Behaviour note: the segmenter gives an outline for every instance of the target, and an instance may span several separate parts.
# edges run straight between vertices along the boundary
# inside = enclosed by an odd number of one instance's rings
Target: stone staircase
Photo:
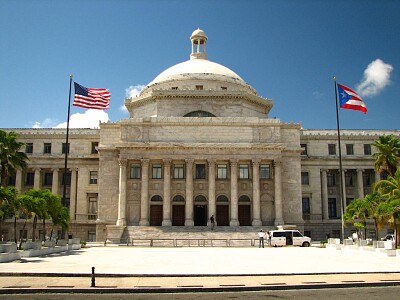
[[[127,226],[124,231],[121,238],[121,243],[126,243],[127,245],[140,246],[253,246],[258,239],[258,233],[260,230],[267,231],[275,229],[275,226],[261,226],[217,227],[213,230],[209,227],[205,226],[191,226],[179,227],[175,226],[167,227],[141,226]]]

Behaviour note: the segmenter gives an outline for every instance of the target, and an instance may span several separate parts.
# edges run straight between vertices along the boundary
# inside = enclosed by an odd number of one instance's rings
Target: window
[[[364,155],[371,155],[371,144],[364,144]]]
[[[33,153],[33,143],[26,143],[26,147],[25,152],[27,153],[31,153],[29,154]]]
[[[301,148],[302,148],[301,155],[307,156],[305,155],[309,154],[307,152],[307,144],[300,144]]]
[[[44,176],[44,180],[43,184],[46,186],[51,186],[52,184],[53,178],[53,174],[51,173],[45,173]]]
[[[222,195],[221,195],[217,197],[216,202],[221,203],[221,202],[224,203],[228,203],[229,201],[229,200],[226,196]]]
[[[260,178],[263,179],[269,179],[271,178],[270,173],[270,165],[268,164],[263,164],[261,165],[260,166]]]
[[[97,195],[92,195],[88,197],[89,204],[88,207],[88,219],[91,220],[96,220],[97,218],[97,207],[98,199]]]
[[[239,165],[239,178],[242,179],[249,179],[249,166],[247,165]]]
[[[308,197],[302,197],[302,209],[303,219],[305,220],[309,220],[310,218],[310,211],[311,213],[310,206],[310,198]]]
[[[301,184],[304,185],[309,185],[309,172],[301,172]]]
[[[338,218],[337,217],[337,211],[336,202],[336,198],[328,198],[328,215],[330,219]]]
[[[206,173],[205,164],[196,164],[196,175],[195,173],[196,179],[205,179],[206,177]]]
[[[220,164],[222,165],[217,165],[217,178],[220,179],[227,179],[227,165],[225,164]]]
[[[178,90],[178,87],[173,87],[170,89],[174,90]]]
[[[63,170],[62,181],[62,185],[64,185],[64,181],[66,185],[71,185],[71,172],[67,172],[66,175]]]
[[[348,187],[353,187],[354,185],[354,175],[355,174],[351,173],[346,172],[345,175],[345,186]]]
[[[98,154],[98,150],[97,150],[99,143],[97,142],[92,142],[91,145],[91,154]]]
[[[29,186],[33,186],[34,184],[34,174],[33,172],[29,172],[27,173],[26,174],[26,178],[25,185]]]
[[[240,202],[249,202],[251,201],[249,197],[246,195],[241,195],[238,200]]]
[[[329,155],[336,155],[336,144],[328,144],[328,151]]]
[[[222,86],[221,89],[222,90],[227,90],[227,87]]]
[[[172,178],[177,179],[184,179],[184,164],[175,164],[174,167],[174,177]]]
[[[93,184],[97,184],[98,174],[98,172],[96,171],[90,171],[90,182],[88,183]]]
[[[203,85],[196,85],[196,90],[203,90]]]
[[[346,206],[350,204],[354,199],[355,198],[346,198]]]
[[[141,177],[141,166],[138,164],[133,164],[132,166],[131,164],[130,171],[130,178],[133,179],[140,179]]]
[[[51,152],[51,143],[44,143],[44,153],[46,154],[50,154]]]
[[[69,142],[67,147],[66,143],[63,143],[62,146],[62,154],[68,153],[69,155],[70,148],[70,144]]]
[[[216,116],[211,113],[206,111],[202,111],[201,110],[197,111],[193,111],[183,116],[186,117],[214,117]]]
[[[346,144],[346,154],[349,155],[354,155],[354,148],[353,146],[355,145],[351,144]]]
[[[363,172],[363,186],[366,187],[370,187],[374,182],[374,173],[370,172]]]
[[[88,241],[91,242],[95,242],[96,240],[96,232],[94,231],[88,231]]]
[[[161,179],[162,177],[162,165],[160,164],[153,164],[152,167],[152,178],[155,179]]]
[[[185,201],[184,197],[180,195],[176,195],[175,197],[174,195],[173,202],[184,202]]]
[[[336,186],[336,174],[334,173],[327,173],[327,185],[328,187],[332,187]]]
[[[162,202],[163,200],[161,196],[157,195],[156,195],[152,197],[151,200],[152,201],[158,202]]]

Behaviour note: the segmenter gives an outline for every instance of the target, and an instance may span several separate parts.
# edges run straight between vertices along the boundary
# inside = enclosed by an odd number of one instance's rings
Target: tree
[[[361,228],[366,228],[366,221],[368,210],[366,201],[363,199],[355,199],[348,204],[344,213],[343,218],[345,222],[352,222],[355,227],[357,228],[357,233],[359,237],[361,232],[360,233]]]
[[[13,207],[15,203],[17,196],[17,192],[15,188],[11,186],[9,187],[4,187],[0,185],[0,232],[2,232],[1,230],[3,223],[5,219],[14,215],[14,209]]]
[[[382,219],[394,225],[395,233],[395,242],[396,248],[398,243],[397,230],[397,225],[400,218],[400,169],[398,169],[393,176],[388,176],[388,178],[384,180],[380,180],[375,184],[374,189],[380,193],[385,200],[380,203],[377,208],[377,216]]]
[[[397,169],[399,156],[400,156],[400,139],[391,135],[386,136],[381,136],[372,144],[377,148],[378,152],[374,153],[373,156],[375,160],[374,167],[375,165],[375,170],[381,173],[383,172],[387,172],[387,174],[393,177]]]
[[[22,169],[26,168],[26,162],[28,158],[25,153],[19,151],[25,144],[17,141],[18,134],[12,131],[7,133],[6,131],[0,130],[0,185],[6,186],[6,182],[7,178],[15,173],[15,170],[19,168]]]

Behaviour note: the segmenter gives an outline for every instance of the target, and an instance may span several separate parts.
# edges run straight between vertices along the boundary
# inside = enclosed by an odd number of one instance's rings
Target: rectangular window
[[[140,179],[141,177],[141,166],[138,164],[132,164],[130,167],[130,179]]]
[[[173,87],[170,89],[174,90],[178,90],[178,87]]]
[[[337,217],[337,213],[336,198],[328,198],[328,215],[330,219],[338,218]]]
[[[174,179],[184,179],[184,164],[174,164]]]
[[[345,186],[348,187],[353,187],[354,185],[354,174],[352,173],[345,173]]]
[[[217,165],[217,178],[220,179],[227,179],[227,166],[228,165],[224,164],[219,165],[221,164]]]
[[[222,86],[221,89],[222,90],[227,90],[227,87]]]
[[[152,178],[155,179],[161,179],[162,177],[162,165],[160,164],[153,164],[152,167]]]
[[[328,144],[328,151],[329,155],[336,155],[336,144]]]
[[[196,85],[196,90],[203,90],[203,85]]]
[[[98,197],[94,195],[90,196],[89,195],[88,202],[89,200],[88,211],[88,219],[91,220],[96,220],[97,218],[97,209]]]
[[[52,185],[53,177],[53,173],[49,173],[48,172],[44,173],[44,178],[43,182],[44,180],[43,184],[46,186],[50,186]]]
[[[195,176],[197,176],[194,178],[199,179],[205,179],[206,177],[206,168],[205,164],[196,164],[196,172]]]
[[[303,219],[305,220],[309,220],[310,218],[310,211],[311,213],[310,206],[310,198],[308,197],[302,197],[302,209]]]
[[[88,183],[93,184],[97,184],[98,176],[98,172],[96,171],[90,171],[90,182]]]
[[[249,179],[249,166],[247,165],[239,165],[239,179]]]
[[[307,144],[300,144],[300,145],[302,149],[301,155],[307,156],[305,155],[309,154],[307,152]]]
[[[309,172],[301,172],[301,181],[302,185],[309,185]]]
[[[371,144],[364,144],[364,155],[371,155]]]
[[[349,155],[354,155],[354,145],[352,144],[346,144],[346,154]]]
[[[327,185],[328,187],[332,187],[336,186],[336,174],[334,173],[327,173]]]
[[[97,150],[99,143],[97,142],[92,142],[91,145],[91,154],[98,154],[98,150]]]
[[[30,154],[33,153],[33,143],[26,143],[26,147],[25,152]]]
[[[46,154],[50,154],[51,152],[51,143],[44,143],[44,153]]]
[[[70,144],[69,142],[67,147],[66,143],[63,143],[62,146],[62,154],[65,154],[67,152],[69,155],[70,148]]]
[[[88,242],[95,242],[96,240],[96,232],[94,231],[88,231]]]
[[[348,206],[354,199],[355,198],[346,198],[346,206]]]
[[[67,172],[66,175],[63,170],[62,173],[63,171],[62,176],[62,185],[64,185],[64,181],[66,185],[71,185],[71,172]]]
[[[27,173],[26,174],[26,178],[25,185],[28,186],[33,186],[34,184],[34,174],[33,172],[29,172]]]
[[[260,178],[263,179],[269,179],[271,178],[270,173],[270,165],[268,164],[263,164],[261,165],[260,166]]]
[[[374,182],[374,173],[368,172],[363,172],[363,186],[366,187],[370,187]]]

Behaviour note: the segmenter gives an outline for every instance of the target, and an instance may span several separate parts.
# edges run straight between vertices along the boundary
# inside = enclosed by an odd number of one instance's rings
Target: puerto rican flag
[[[350,88],[340,84],[337,84],[338,88],[339,99],[340,105],[341,108],[357,110],[361,111],[365,113],[367,112],[367,108],[361,97],[353,90]]]

